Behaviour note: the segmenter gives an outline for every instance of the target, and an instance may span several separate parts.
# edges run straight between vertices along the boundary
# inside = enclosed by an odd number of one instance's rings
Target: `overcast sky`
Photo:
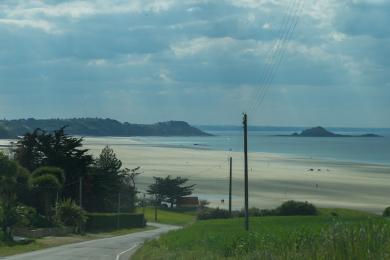
[[[184,120],[194,124],[240,124],[242,111],[248,112],[250,124],[288,126],[335,126],[390,127],[390,1],[380,0],[302,0],[133,0],[67,1],[51,0],[43,1],[1,0],[0,5],[0,118],[108,117],[124,121],[143,123],[170,120]],[[273,60],[270,54],[275,46],[286,53],[260,107],[254,110],[258,94],[264,84],[264,76]],[[302,14],[290,41],[280,46],[281,25],[296,14]],[[302,10],[297,7],[303,1],[307,2]]]

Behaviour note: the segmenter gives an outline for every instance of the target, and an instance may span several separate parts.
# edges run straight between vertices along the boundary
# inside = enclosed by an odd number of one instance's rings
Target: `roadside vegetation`
[[[39,249],[49,246],[44,243],[45,239],[36,239],[36,237],[70,234],[64,239],[54,238],[50,241],[58,241],[57,245],[69,241],[76,241],[94,238],[90,234],[97,231],[111,232],[116,229],[128,232],[145,227],[146,222],[142,214],[135,214],[137,188],[135,178],[140,174],[138,166],[132,169],[122,168],[122,163],[111,148],[107,146],[103,149],[98,157],[94,158],[83,146],[83,139],[65,134],[65,127],[51,132],[47,132],[40,129],[27,133],[12,146],[7,153],[0,152],[0,255]],[[15,237],[23,237],[27,239],[15,240]]]
[[[188,179],[179,177],[154,177],[155,181],[150,185],[147,191],[148,197],[137,198],[136,177],[141,174],[140,167],[124,168],[121,161],[110,147],[106,146],[96,158],[89,154],[88,149],[83,148],[83,139],[67,135],[64,128],[48,132],[40,129],[24,135],[9,149],[8,153],[0,153],[0,256],[14,254],[54,246],[104,237],[125,234],[151,228],[146,226],[147,221],[154,222],[154,208],[158,207],[157,222],[166,224],[185,225],[194,222],[196,215],[196,210],[177,209],[177,200],[184,196],[191,195],[195,184],[187,185]],[[142,209],[136,210],[137,204],[145,209],[145,216]]]
[[[148,241],[131,259],[263,259],[390,259],[390,227],[388,221],[383,217],[359,211],[340,209],[318,209],[316,215],[296,216],[263,216],[250,218],[250,231],[246,232],[243,227],[245,221],[240,216],[227,219],[219,219],[201,220],[181,230],[171,232],[162,236],[157,240]]]
[[[154,207],[146,207],[144,212],[143,208],[139,208],[138,207],[137,212],[141,213],[145,212],[145,217],[147,220],[147,222],[154,222],[163,224],[167,224],[183,226],[190,224],[195,222],[196,218],[197,212],[195,209],[185,210],[178,210],[166,208],[158,208],[157,211],[157,221],[155,221],[155,211]]]

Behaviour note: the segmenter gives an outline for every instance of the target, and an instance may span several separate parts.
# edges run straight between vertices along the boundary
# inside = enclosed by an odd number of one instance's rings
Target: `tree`
[[[148,189],[147,192],[155,197],[157,204],[161,204],[161,202],[165,201],[171,204],[171,208],[173,205],[180,197],[191,195],[195,184],[186,186],[182,186],[189,180],[187,178],[177,177],[172,179],[170,175],[164,178],[160,177],[153,177],[156,183],[151,184]]]
[[[137,167],[132,169],[126,168],[121,171],[121,175],[123,179],[123,182],[127,185],[132,186],[136,191],[136,187],[135,178],[142,173],[139,171],[141,167]]]
[[[118,175],[119,171],[122,166],[122,164],[121,160],[117,158],[115,153],[114,153],[113,149],[108,146],[105,146],[101,152],[101,153],[95,163],[97,168],[108,174],[114,175]]]
[[[6,239],[12,240],[11,232],[12,226],[16,223],[17,215],[16,209],[17,203],[17,196],[27,191],[22,189],[28,189],[28,180],[29,176],[23,174],[27,174],[27,171],[20,166],[17,162],[11,160],[6,156],[0,152],[0,207],[2,212],[0,222],[2,231]]]
[[[83,138],[76,138],[65,134],[65,127],[50,133],[40,129],[36,129],[33,133],[27,133],[17,142],[17,146],[15,150],[15,159],[23,166],[32,172],[39,167],[44,166],[53,166],[61,168],[65,171],[66,183],[66,187],[63,191],[65,197],[70,197],[74,199],[78,198],[78,185],[77,185],[79,178],[85,176],[93,162],[92,156],[88,154],[88,149],[83,149],[82,146]]]
[[[132,169],[127,168],[123,169],[120,174],[122,179],[122,184],[120,189],[121,195],[122,193],[121,199],[122,201],[121,206],[121,210],[123,209],[132,213],[135,209],[136,200],[138,191],[137,192],[136,184],[135,180],[137,176],[141,174],[140,169],[140,167],[137,167]]]
[[[31,180],[33,190],[35,191],[39,198],[40,210],[44,213],[46,217],[50,217],[50,211],[54,204],[55,199],[56,195],[62,188],[65,182],[65,178],[64,171],[57,167],[40,167],[35,170],[32,174],[32,182]]]
[[[85,204],[86,209],[91,211],[106,212],[110,212],[116,209],[117,205],[117,200],[118,192],[121,192],[122,182],[121,169],[122,163],[116,156],[112,148],[106,146],[101,152],[100,156],[95,161],[94,166],[91,168],[90,172],[85,181],[86,191],[86,196],[87,200]]]

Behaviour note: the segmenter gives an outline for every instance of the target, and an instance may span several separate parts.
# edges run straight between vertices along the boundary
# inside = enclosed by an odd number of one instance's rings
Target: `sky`
[[[12,119],[33,117],[40,118],[101,117],[136,123],[148,123],[170,120],[184,120],[192,124],[241,125],[243,112],[247,112],[250,125],[296,126],[390,127],[390,1],[382,0],[207,0],[98,0],[94,1],[26,0],[1,0],[0,5],[0,118]],[[293,33],[288,38],[288,27]]]

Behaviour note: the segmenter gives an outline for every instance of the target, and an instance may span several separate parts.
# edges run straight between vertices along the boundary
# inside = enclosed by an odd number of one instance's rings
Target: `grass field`
[[[319,216],[265,217],[254,217],[250,219],[250,232],[243,231],[243,218],[238,218],[222,220],[199,221],[189,227],[163,235],[160,239],[147,242],[136,254],[133,259],[223,259],[227,258],[234,259],[376,259],[390,259],[390,229],[387,219],[367,213],[341,209],[324,209]]]
[[[9,244],[5,244],[0,242],[0,257],[3,256],[13,255],[52,247],[68,244],[91,240],[129,234],[142,231],[154,229],[154,227],[148,227],[144,228],[135,228],[114,230],[110,232],[91,233],[87,233],[83,235],[72,234],[64,236],[46,237],[38,239],[32,240],[31,242],[24,244],[15,243]]]
[[[173,210],[169,209],[158,209],[157,212],[157,223],[167,224],[178,225],[183,226],[194,222],[196,218],[196,211],[192,210],[182,211]],[[146,218],[148,222],[156,222],[155,219],[155,212],[153,207],[148,207],[146,208],[145,209],[145,218]],[[143,209],[139,208],[136,212],[143,213]]]

